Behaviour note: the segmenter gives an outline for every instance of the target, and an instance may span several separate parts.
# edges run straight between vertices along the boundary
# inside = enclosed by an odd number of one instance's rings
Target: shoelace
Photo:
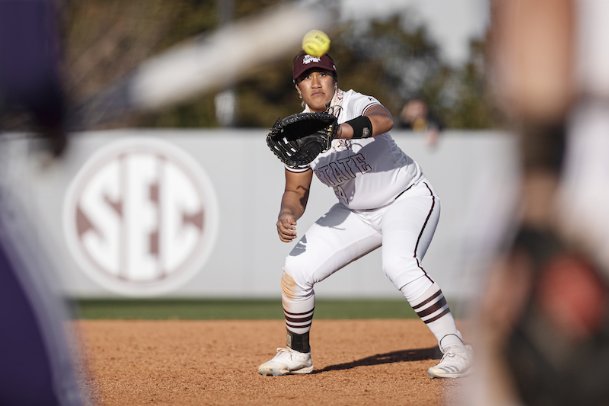
[[[277,348],[277,352],[276,353],[275,358],[282,356],[288,356],[291,360],[292,358],[292,353],[288,348],[282,347],[281,348]]]
[[[468,361],[467,360],[467,353],[465,352],[456,351],[452,351],[450,352],[446,352],[443,356],[441,362],[442,362],[447,358],[458,358],[464,362]]]

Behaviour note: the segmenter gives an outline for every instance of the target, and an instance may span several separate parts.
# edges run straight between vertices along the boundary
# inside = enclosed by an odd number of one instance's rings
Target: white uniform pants
[[[428,181],[423,179],[405,192],[389,205],[374,210],[357,212],[349,210],[339,203],[335,205],[311,227],[291,251],[285,261],[284,271],[290,282],[289,291],[290,301],[309,301],[314,294],[313,286],[353,261],[382,246],[382,269],[395,286],[403,292],[409,302],[421,296],[434,282],[421,266],[421,262],[432,240],[440,216],[440,202]],[[286,293],[286,286],[284,286],[284,300]]]

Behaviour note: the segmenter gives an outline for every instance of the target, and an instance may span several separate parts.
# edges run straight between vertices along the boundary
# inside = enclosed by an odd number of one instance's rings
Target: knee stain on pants
[[[282,273],[281,284],[281,288],[283,293],[285,297],[291,299],[295,299],[296,295],[295,289],[296,285],[296,283],[292,276],[285,272],[285,271]]]

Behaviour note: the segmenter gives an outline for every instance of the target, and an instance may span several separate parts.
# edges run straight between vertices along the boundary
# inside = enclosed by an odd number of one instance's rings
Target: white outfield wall
[[[27,143],[20,138],[3,143],[3,171],[16,181],[14,189],[22,207],[29,215],[37,236],[58,272],[58,287],[69,296],[78,298],[135,297],[241,298],[278,297],[282,262],[293,244],[281,243],[276,236],[275,223],[283,187],[283,167],[267,148],[264,139],[266,130],[210,129],[184,130],[140,130],[127,129],[84,133],[73,135],[70,152],[63,161],[44,168],[34,159]],[[516,161],[514,138],[492,131],[463,132],[449,131],[444,134],[436,148],[428,148],[422,134],[394,132],[395,141],[420,164],[439,195],[442,205],[440,223],[423,265],[450,298],[470,298],[477,291],[494,244],[512,207]],[[396,298],[400,295],[381,271],[380,254],[378,250],[355,262],[316,286],[318,297]],[[299,235],[335,202],[332,191],[314,179],[308,210],[299,223]]]

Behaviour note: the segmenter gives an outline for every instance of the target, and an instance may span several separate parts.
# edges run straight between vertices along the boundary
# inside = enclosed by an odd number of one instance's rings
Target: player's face
[[[322,70],[312,70],[307,72],[300,78],[296,86],[303,100],[309,107],[312,111],[317,112],[325,111],[328,105],[332,99],[336,90],[336,83],[334,77],[330,72]]]

